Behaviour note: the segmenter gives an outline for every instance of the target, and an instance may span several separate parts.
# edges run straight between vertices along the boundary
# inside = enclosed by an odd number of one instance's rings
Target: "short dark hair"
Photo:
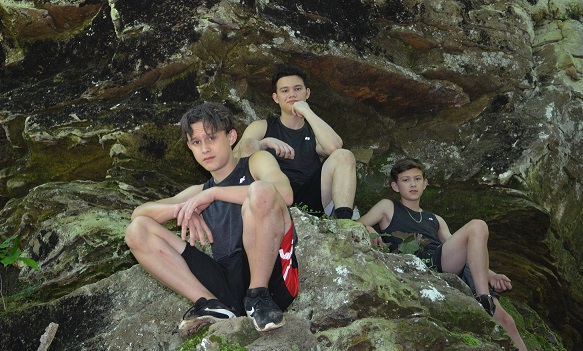
[[[233,116],[230,110],[226,107],[218,103],[208,102],[196,106],[192,108],[183,115],[180,122],[183,137],[188,141],[188,136],[192,136],[192,124],[199,122],[202,122],[206,133],[211,134],[224,130],[227,133],[234,129]]]
[[[305,86],[307,87],[307,74],[298,67],[294,65],[288,64],[281,64],[276,67],[276,70],[272,77],[272,91],[277,93],[277,84],[278,80],[284,77],[297,75],[303,80]]]
[[[413,169],[418,169],[422,171],[423,178],[426,178],[425,168],[421,162],[417,159],[411,158],[403,158],[405,159],[398,160],[393,166],[391,170],[390,175],[393,181],[397,183],[398,175],[406,171]]]

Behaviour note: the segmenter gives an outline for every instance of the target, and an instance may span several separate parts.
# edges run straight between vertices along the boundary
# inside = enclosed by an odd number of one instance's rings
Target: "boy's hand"
[[[190,245],[193,246],[195,245],[195,240],[198,240],[203,247],[206,243],[206,239],[207,237],[210,244],[214,242],[212,234],[209,227],[206,224],[202,216],[197,214],[191,217],[188,223],[189,241]],[[181,235],[182,240],[186,242],[186,226],[182,226]],[[206,233],[206,238],[204,237]]]
[[[297,101],[293,104],[292,109],[292,114],[296,116],[304,118],[305,116],[311,109],[306,101]]]
[[[211,244],[213,243],[213,238],[210,229],[202,217],[201,213],[214,201],[211,190],[208,189],[194,196],[185,202],[177,204],[174,213],[178,225],[181,226],[181,237],[183,241],[186,241],[186,237],[187,229],[190,234],[190,241],[191,246],[194,246],[195,238],[203,245],[206,243],[205,234]]]
[[[490,275],[489,279],[489,283],[492,288],[497,292],[502,292],[507,290],[511,290],[512,288],[511,280],[505,275],[503,274],[496,274],[498,273]]]
[[[269,137],[265,138],[261,141],[262,150],[264,146],[266,150],[267,149],[274,149],[276,156],[281,157],[287,159],[294,159],[295,155],[294,149],[288,144],[276,138]]]
[[[377,238],[371,238],[370,240],[372,245],[375,246],[383,248],[387,246],[385,242],[379,237]]]

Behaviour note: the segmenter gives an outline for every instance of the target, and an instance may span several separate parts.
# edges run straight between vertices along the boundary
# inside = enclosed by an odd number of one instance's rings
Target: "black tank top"
[[[394,213],[391,222],[388,227],[380,231],[383,233],[388,234],[399,231],[406,233],[417,233],[422,234],[424,238],[429,240],[429,242],[425,247],[424,251],[435,250],[441,243],[438,237],[439,223],[436,217],[433,213],[422,211],[422,219],[420,223],[417,223],[411,216],[415,217],[416,220],[419,215],[418,211],[408,210],[405,205],[399,202],[393,201],[394,205]]]
[[[235,253],[242,249],[242,238],[243,226],[241,210],[242,205],[221,201],[214,201],[202,214],[205,221],[213,233],[214,242],[211,247],[214,259],[218,261]],[[216,186],[220,186],[224,187],[229,186],[248,185],[255,181],[250,172],[248,162],[250,158],[246,157],[239,160],[234,170],[220,183],[215,183],[214,178],[209,179],[203,186],[203,190]]]
[[[280,118],[269,118],[267,121],[267,129],[264,137],[272,137],[285,142],[291,146],[295,152],[295,158],[292,160],[283,158],[276,156],[273,149],[266,150],[271,153],[277,160],[283,173],[288,177],[294,190],[308,180],[311,175],[321,167],[321,161],[319,156],[316,151],[316,137],[310,125],[305,121],[304,126],[297,130],[288,128],[281,123]]]

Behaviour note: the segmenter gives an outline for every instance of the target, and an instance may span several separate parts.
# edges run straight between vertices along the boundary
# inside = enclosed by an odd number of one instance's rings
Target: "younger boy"
[[[126,231],[126,241],[133,254],[145,270],[162,283],[195,303],[184,315],[179,327],[180,335],[186,336],[211,323],[245,314],[253,319],[254,326],[259,332],[281,327],[284,323],[283,311],[291,304],[297,293],[298,279],[294,249],[296,238],[294,226],[287,206],[292,203],[292,191],[287,178],[280,170],[274,158],[268,152],[258,152],[247,158],[236,159],[231,149],[237,138],[230,111],[220,104],[206,103],[193,108],[182,117],[181,126],[185,139],[197,162],[211,174],[212,178],[205,183],[191,186],[173,197],[143,204],[134,210],[131,222]],[[180,238],[162,225],[173,218],[182,229]],[[200,251],[194,246],[197,239],[203,246],[207,240],[211,243],[213,258]],[[191,234],[187,243],[187,231]]]
[[[489,258],[487,244],[489,233],[487,225],[483,220],[471,220],[452,235],[443,218],[420,208],[420,199],[428,183],[423,166],[417,159],[403,159],[396,162],[391,171],[392,189],[400,195],[400,202],[383,199],[373,206],[369,212],[358,220],[364,224],[371,233],[377,233],[372,227],[378,225],[382,233],[404,232],[422,234],[420,240],[424,242],[423,250],[417,254],[429,267],[439,272],[447,272],[462,275],[466,263],[473,277],[476,300],[483,306],[484,310],[492,316],[502,325],[521,351],[525,351],[526,347],[518,332],[514,320],[503,308],[496,297],[491,296],[489,289],[489,283],[494,290],[500,292],[512,288],[510,279],[502,274],[497,274],[489,269]],[[371,239],[373,245],[384,246],[387,244],[380,238]]]

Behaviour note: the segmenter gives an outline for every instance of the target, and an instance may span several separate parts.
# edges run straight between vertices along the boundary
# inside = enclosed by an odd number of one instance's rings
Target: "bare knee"
[[[243,209],[244,211],[251,209],[257,213],[267,213],[276,208],[278,204],[277,197],[281,197],[273,184],[262,181],[254,181],[249,187]]]
[[[147,226],[146,224],[147,218],[139,216],[135,218],[131,222],[126,229],[125,234],[125,241],[128,246],[131,249],[138,247],[143,240],[140,238],[146,230]]]
[[[478,219],[473,219],[467,224],[470,228],[473,235],[487,241],[489,236],[489,230],[486,222],[482,220]]]
[[[340,165],[347,167],[354,167],[356,163],[355,157],[353,153],[349,150],[345,149],[338,149],[334,151],[333,151],[331,155],[329,157],[330,159],[335,161],[336,162]]]

